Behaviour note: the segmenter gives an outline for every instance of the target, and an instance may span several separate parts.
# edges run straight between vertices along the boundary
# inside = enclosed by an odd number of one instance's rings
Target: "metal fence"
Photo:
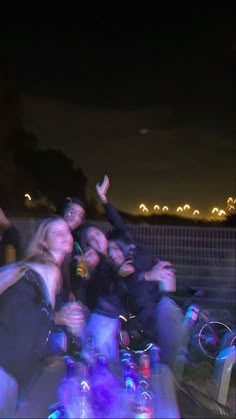
[[[153,257],[157,257],[163,260],[171,261],[176,270],[177,284],[177,295],[189,287],[194,288],[201,288],[205,293],[205,297],[202,301],[212,307],[221,308],[225,305],[233,310],[236,299],[236,228],[204,227],[152,225],[144,225],[130,224],[129,228],[138,243],[142,245]],[[34,231],[37,221],[36,219],[14,219],[13,222],[18,227],[21,234],[23,246],[24,247]],[[110,227],[109,223],[103,222],[91,221],[101,227],[104,232],[108,231]]]

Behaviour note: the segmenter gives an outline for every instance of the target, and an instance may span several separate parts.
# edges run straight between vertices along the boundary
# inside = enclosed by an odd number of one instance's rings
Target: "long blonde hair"
[[[58,265],[55,259],[51,253],[49,248],[47,246],[47,239],[48,231],[52,223],[59,220],[63,220],[62,216],[56,215],[52,215],[42,219],[39,223],[37,227],[33,237],[29,243],[26,250],[24,260],[30,261],[38,263],[52,263]]]

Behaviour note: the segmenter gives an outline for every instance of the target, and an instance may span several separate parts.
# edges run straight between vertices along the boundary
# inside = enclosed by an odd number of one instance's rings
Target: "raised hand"
[[[106,203],[107,202],[107,198],[106,195],[109,188],[109,178],[106,174],[103,179],[102,183],[97,183],[96,186],[96,191],[98,196],[102,202],[102,203]]]

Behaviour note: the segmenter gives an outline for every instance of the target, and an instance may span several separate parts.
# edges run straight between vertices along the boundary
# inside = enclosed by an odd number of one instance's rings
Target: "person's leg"
[[[95,313],[91,313],[88,320],[85,330],[82,345],[87,353],[87,344],[86,339],[92,336],[94,339],[94,344],[99,353],[106,356],[109,360],[113,362],[117,362],[119,358],[119,345],[118,341],[120,329],[120,320],[116,318],[112,318],[99,314]]]
[[[16,410],[17,399],[18,395],[18,385],[14,377],[9,374],[3,369],[0,366],[0,418],[13,418]]]
[[[173,368],[179,346],[182,342],[183,326],[184,316],[182,311],[180,307],[169,297],[165,296],[161,300],[156,306],[155,311],[155,323],[156,331],[158,338],[158,344],[161,349],[161,362],[168,364],[170,368]]]

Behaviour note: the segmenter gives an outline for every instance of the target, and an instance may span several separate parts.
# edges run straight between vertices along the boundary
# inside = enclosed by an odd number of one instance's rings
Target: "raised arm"
[[[114,229],[120,232],[127,232],[128,228],[122,217],[120,215],[118,211],[108,202],[107,193],[108,190],[110,185],[109,178],[106,174],[103,180],[101,183],[97,183],[96,186],[96,191],[99,199],[102,204],[103,204],[106,216],[108,220]]]

